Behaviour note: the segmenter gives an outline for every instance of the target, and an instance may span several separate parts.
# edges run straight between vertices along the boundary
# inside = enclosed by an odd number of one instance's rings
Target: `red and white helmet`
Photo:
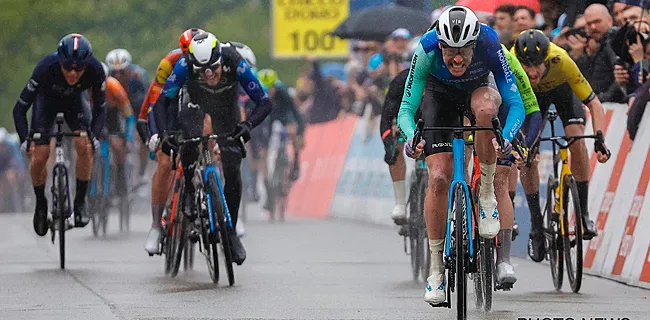
[[[204,32],[204,30],[197,28],[191,28],[186,30],[181,34],[181,35],[179,39],[179,47],[182,51],[183,52],[187,52],[187,51],[192,40],[195,35],[199,33]]]

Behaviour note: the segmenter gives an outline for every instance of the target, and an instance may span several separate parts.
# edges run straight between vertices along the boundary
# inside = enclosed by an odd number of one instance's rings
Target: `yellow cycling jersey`
[[[542,93],[550,91],[565,83],[568,83],[578,98],[585,104],[589,103],[596,96],[592,88],[578,67],[565,50],[553,43],[549,44],[549,53],[544,62],[547,68],[546,73],[542,78],[539,84],[532,84],[534,93]],[[516,54],[514,45],[510,52]]]

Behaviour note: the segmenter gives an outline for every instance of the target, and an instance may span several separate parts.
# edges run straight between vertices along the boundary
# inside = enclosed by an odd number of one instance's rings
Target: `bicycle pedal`
[[[398,234],[401,236],[408,237],[410,233],[408,227],[405,225],[404,225],[399,229]]]
[[[407,224],[407,219],[405,218],[400,218],[396,219],[393,219],[394,223],[397,225],[402,226]]]
[[[190,235],[189,233],[188,239],[189,239],[191,243],[197,243],[199,240],[199,232],[196,230],[191,230]]]

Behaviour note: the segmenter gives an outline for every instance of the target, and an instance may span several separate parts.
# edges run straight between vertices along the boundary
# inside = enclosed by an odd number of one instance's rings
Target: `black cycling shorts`
[[[459,126],[463,125],[462,115],[472,118],[471,103],[472,92],[481,87],[490,87],[498,90],[493,75],[490,73],[484,77],[465,84],[463,89],[456,88],[443,83],[430,75],[427,80],[425,95],[422,101],[422,117],[425,122],[425,127],[448,126]],[[422,138],[426,141],[424,152],[426,156],[446,152],[452,152],[452,146],[453,132],[443,132],[425,131]]]
[[[124,138],[125,136],[125,121],[120,110],[115,107],[108,107],[107,110],[106,121],[105,126],[106,130],[109,135],[118,136]]]
[[[87,98],[83,97],[86,92],[80,92],[69,98],[51,98],[38,94],[33,104],[31,127],[31,131],[46,134],[53,133],[56,116],[57,113],[62,112],[67,124],[71,131],[84,130],[90,130],[91,114]],[[44,138],[34,140],[35,145],[45,145],[49,144],[49,139]]]
[[[565,83],[550,91],[541,93],[535,93],[543,117],[545,118],[551,104],[554,104],[560,118],[565,127],[571,124],[577,124],[584,125],[586,122],[586,114],[582,103],[572,90],[568,83]]]

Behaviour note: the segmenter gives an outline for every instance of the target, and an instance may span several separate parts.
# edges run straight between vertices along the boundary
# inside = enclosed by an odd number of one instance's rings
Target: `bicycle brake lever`
[[[416,129],[412,143],[412,149],[415,150],[417,145],[420,143],[422,136],[424,125],[424,120],[420,119],[419,119],[416,126]]]
[[[505,142],[502,135],[501,127],[499,119],[495,117],[495,118],[492,119],[492,126],[495,133],[495,137],[496,139],[498,144],[502,150],[505,149]]]

